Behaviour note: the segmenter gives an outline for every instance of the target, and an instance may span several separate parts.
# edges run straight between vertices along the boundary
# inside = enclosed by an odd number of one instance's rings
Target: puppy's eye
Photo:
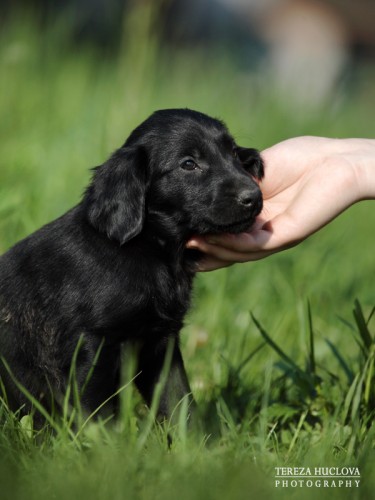
[[[198,166],[194,161],[195,160],[190,159],[186,159],[181,163],[181,167],[186,170],[191,170],[189,171],[195,170],[199,167]]]
[[[238,155],[238,149],[235,145],[232,149],[232,153],[233,157],[237,159],[239,158]]]

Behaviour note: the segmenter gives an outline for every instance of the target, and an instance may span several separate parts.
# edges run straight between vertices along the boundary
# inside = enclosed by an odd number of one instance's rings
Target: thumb
[[[283,213],[266,222],[259,228],[251,232],[252,240],[252,249],[257,250],[276,251],[292,247],[296,245],[304,239],[304,235],[301,227],[297,225],[295,219],[286,213]]]

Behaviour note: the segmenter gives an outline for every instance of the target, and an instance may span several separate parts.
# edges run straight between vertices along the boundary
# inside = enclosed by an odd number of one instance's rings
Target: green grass
[[[131,384],[122,391],[122,415],[117,423],[91,422],[74,428],[67,417],[53,430],[33,431],[29,417],[20,421],[2,405],[0,417],[0,477],[1,499],[79,498],[148,499],[337,498],[374,498],[374,430],[371,423],[374,411],[374,315],[366,325],[374,306],[374,243],[375,211],[372,201],[359,204],[297,248],[261,261],[197,276],[193,305],[182,334],[185,362],[204,426],[200,432],[190,432],[183,420],[170,430],[156,427]],[[270,82],[258,75],[245,75],[231,64],[229,56],[218,52],[209,58],[199,53],[166,54],[151,36],[145,12],[141,21],[124,40],[117,56],[109,59],[87,48],[73,50],[63,43],[65,25],[57,25],[39,36],[33,23],[23,20],[9,22],[0,36],[0,252],[77,203],[90,175],[89,168],[99,164],[122,143],[131,130],[154,110],[167,107],[190,107],[224,119],[240,144],[262,148],[293,135],[312,134],[339,137],[360,136],[375,137],[375,124],[369,103],[374,101],[373,72],[365,68],[344,94],[315,112],[292,109],[278,99]],[[276,489],[274,485],[275,466],[359,466],[362,477],[360,489]],[[167,431],[174,436],[171,450],[167,446]],[[124,384],[132,376],[124,373]]]

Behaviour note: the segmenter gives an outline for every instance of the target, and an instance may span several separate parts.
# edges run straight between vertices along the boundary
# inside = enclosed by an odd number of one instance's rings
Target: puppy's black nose
[[[257,191],[253,190],[249,190],[248,189],[241,191],[238,196],[238,202],[244,206],[249,207],[258,202],[259,195]]]

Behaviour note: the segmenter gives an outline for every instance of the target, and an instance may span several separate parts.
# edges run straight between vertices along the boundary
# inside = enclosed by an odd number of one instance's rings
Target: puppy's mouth
[[[222,224],[210,223],[210,227],[209,232],[212,233],[227,233],[236,234],[247,231],[251,228],[255,221],[255,215],[252,215],[251,217],[230,223],[226,224]]]

